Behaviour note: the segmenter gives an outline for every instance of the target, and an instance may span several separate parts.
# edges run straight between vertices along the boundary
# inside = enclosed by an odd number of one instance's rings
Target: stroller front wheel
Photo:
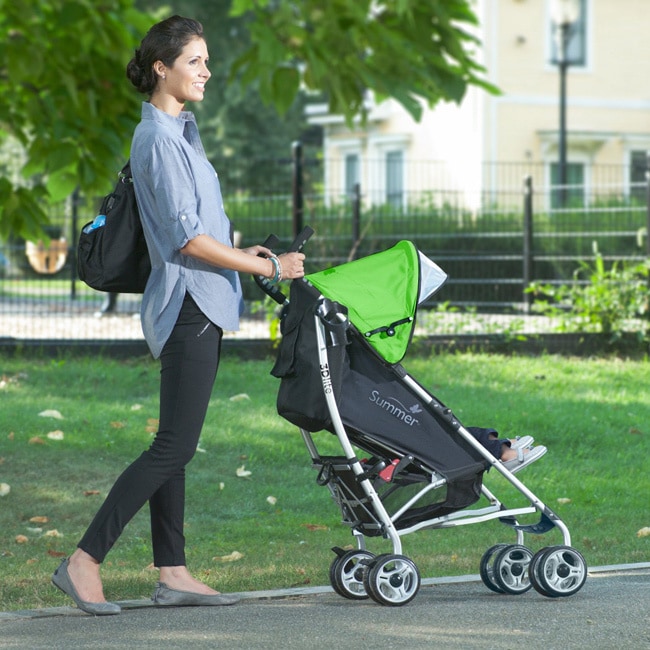
[[[587,567],[584,557],[576,550],[571,547],[561,545],[547,548],[540,553],[534,564],[535,570],[535,577],[541,587],[539,590],[542,595],[553,598],[573,595],[583,587],[587,577]]]
[[[372,563],[369,569],[364,573],[364,583],[365,589],[369,596],[379,604],[391,606],[401,606],[410,602],[416,595],[420,586],[420,575],[417,567],[411,559],[401,555],[385,554],[377,557]]]
[[[522,594],[531,589],[532,585],[529,579],[529,573],[528,569],[533,553],[526,547],[522,545],[509,545],[497,553],[494,562],[494,573],[493,577],[496,584],[501,588],[504,593],[516,595]]]

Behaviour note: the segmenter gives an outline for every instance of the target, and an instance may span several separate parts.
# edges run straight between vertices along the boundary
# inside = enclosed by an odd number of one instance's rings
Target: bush
[[[622,263],[613,263],[610,269],[606,269],[602,255],[597,252],[593,264],[581,262],[574,274],[574,283],[556,286],[548,284],[533,283],[527,291],[535,296],[533,311],[558,319],[560,324],[557,329],[564,332],[601,332],[610,336],[612,341],[618,339],[623,332],[638,332],[640,339],[647,339],[650,331],[649,283],[650,273],[650,259],[638,264]]]

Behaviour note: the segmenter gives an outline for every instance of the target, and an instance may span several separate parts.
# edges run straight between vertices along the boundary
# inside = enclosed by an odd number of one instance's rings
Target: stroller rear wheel
[[[369,561],[373,560],[375,555],[367,551],[357,550],[353,550],[336,557],[332,562],[330,566],[330,581],[332,586],[336,593],[346,598],[353,599],[367,599],[368,595],[364,586],[364,574],[368,569]]]
[[[364,575],[364,587],[369,596],[379,604],[391,606],[401,606],[410,602],[416,595],[420,586],[420,575],[416,565],[408,558],[401,555],[386,554],[378,556],[372,563]]]
[[[548,597],[564,597],[572,595],[581,589],[587,578],[587,567],[583,556],[576,550],[568,546],[553,546],[539,552],[536,560],[533,564],[535,575],[535,581],[539,583],[539,592]]]

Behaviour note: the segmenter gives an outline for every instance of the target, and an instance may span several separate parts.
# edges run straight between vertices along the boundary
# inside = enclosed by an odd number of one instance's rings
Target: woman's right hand
[[[304,277],[304,263],[305,256],[303,253],[295,252],[291,252],[287,253],[284,253],[278,256],[278,260],[281,266],[282,273],[281,275],[282,279],[295,279]]]

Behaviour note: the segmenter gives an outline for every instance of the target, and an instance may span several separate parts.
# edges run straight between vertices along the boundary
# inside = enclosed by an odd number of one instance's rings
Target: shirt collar
[[[158,109],[149,102],[143,102],[141,115],[142,119],[151,119],[176,130],[182,135],[186,124],[190,122],[196,125],[195,115],[190,111],[183,111],[176,117]]]

